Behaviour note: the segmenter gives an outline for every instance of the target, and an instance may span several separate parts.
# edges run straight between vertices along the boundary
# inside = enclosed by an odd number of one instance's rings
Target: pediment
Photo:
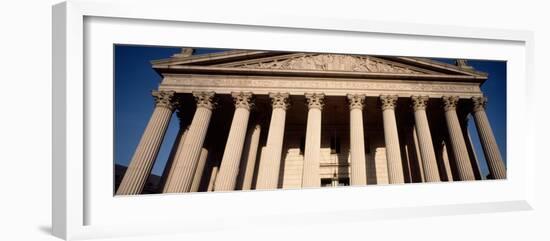
[[[256,61],[240,63],[226,64],[222,66],[227,67],[243,68],[256,69],[291,70],[335,71],[358,72],[381,73],[394,73],[417,74],[424,74],[431,73],[428,71],[424,71],[406,65],[394,63],[374,57],[368,56],[343,55],[339,54],[304,54],[302,55],[294,55],[287,58],[271,58],[263,61],[260,59]]]
[[[487,74],[475,70],[464,63],[460,66],[448,64],[425,58],[409,57],[399,57],[321,53],[298,53],[267,51],[232,50],[200,55],[189,55],[177,54],[170,58],[152,61],[153,67],[159,74],[174,73],[207,74],[257,75],[327,77],[374,78],[385,78],[449,80],[453,79],[460,80],[483,81],[487,78]]]

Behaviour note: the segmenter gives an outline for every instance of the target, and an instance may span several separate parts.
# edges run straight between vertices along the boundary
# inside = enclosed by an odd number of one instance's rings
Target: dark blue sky
[[[150,60],[167,58],[181,51],[182,48],[147,46],[116,45],[114,49],[115,63],[115,136],[114,163],[127,166],[140,139],[143,131],[153,110],[154,106],[151,90],[157,89],[161,78],[151,67]],[[472,60],[468,63],[478,70],[489,73],[489,79],[482,85],[482,90],[489,99],[487,110],[488,117],[494,132],[504,160],[506,160],[506,66],[505,62],[498,61]],[[160,175],[162,172],[178,130],[178,122],[177,117],[173,115],[156,162],[153,168],[153,174]],[[483,172],[486,176],[488,172],[473,119],[470,119],[469,130]],[[221,51],[218,49],[196,49],[194,54],[200,54]],[[436,59],[449,63],[454,63],[454,60],[446,59]]]
[[[161,78],[152,68],[150,62],[152,60],[167,58],[181,51],[182,48],[117,45],[114,47],[115,65],[115,132],[114,134],[115,144],[114,153],[115,163],[127,166],[146,126],[154,107],[154,102],[151,95],[151,91],[158,88]],[[157,175],[161,174],[168,158],[172,143],[174,142],[178,129],[178,121],[176,115],[173,115],[163,143],[152,172]],[[211,49],[197,49],[194,53],[199,54],[220,51]]]

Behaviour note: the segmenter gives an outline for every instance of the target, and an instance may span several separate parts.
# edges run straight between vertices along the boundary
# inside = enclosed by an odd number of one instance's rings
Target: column
[[[202,147],[197,166],[193,179],[191,187],[190,192],[197,192],[200,186],[200,184],[203,174],[206,162],[208,155],[208,150]]]
[[[366,185],[367,183],[366,165],[364,137],[363,122],[363,108],[365,99],[365,95],[357,95],[359,94],[351,95],[348,94],[347,97],[349,102],[350,114],[350,142],[351,164],[351,172],[350,185]]]
[[[485,178],[483,177],[482,176],[481,171],[477,157],[471,138],[468,128],[468,126],[469,118],[465,117],[465,118],[461,120],[459,119],[461,123],[461,127],[465,141],[472,167],[476,180],[481,180]]]
[[[426,182],[426,180],[424,176],[423,164],[422,159],[420,152],[419,142],[416,129],[416,126],[413,126],[412,132],[413,138],[413,142],[416,154],[417,163],[420,170],[421,178],[421,182]]]
[[[389,183],[392,184],[404,183],[404,176],[399,143],[398,133],[395,115],[395,111],[394,111],[398,97],[397,95],[381,95],[380,98],[382,106],[383,116],[384,134],[386,149],[386,154],[388,165],[388,171]]]
[[[428,96],[413,96],[411,97],[413,105],[415,122],[415,127],[418,140],[419,144],[420,153],[423,166],[424,177],[426,182],[439,182],[440,178],[433,143],[430,130],[426,113],[426,108],[429,98]]]
[[[177,156],[180,155],[181,152],[183,148],[183,144],[189,130],[189,126],[182,128],[181,125],[179,130],[183,132],[180,137],[179,141],[177,144],[176,151],[174,155],[170,161],[172,162],[168,164],[167,164],[164,172],[168,173],[165,180],[164,181],[163,192],[166,192],[167,184],[171,179],[173,175],[175,168],[176,165],[177,167],[176,160]],[[166,168],[170,168],[168,169],[166,169]]]
[[[278,184],[282,150],[285,125],[286,111],[289,106],[289,93],[269,93],[272,103],[272,113],[269,128],[266,146],[266,153],[261,160],[258,172],[256,187],[256,189],[276,189]]]
[[[214,92],[194,92],[193,94],[197,103],[196,110],[187,135],[183,143],[182,150],[176,158],[175,161],[174,172],[169,182],[167,182],[164,191],[168,193],[181,192],[189,192],[191,187],[195,171],[196,171],[201,149],[202,149],[212,113],[215,104],[213,100],[214,96]]]
[[[235,110],[233,118],[221,163],[218,175],[214,187],[214,191],[224,191],[235,190],[241,157],[245,139],[250,112],[252,93],[236,92],[232,93],[235,103]]]
[[[475,180],[475,178],[471,164],[468,154],[465,141],[457,115],[456,110],[456,106],[459,100],[459,96],[443,96],[442,98],[444,106],[445,115],[447,126],[449,133],[450,143],[452,146],[453,154],[455,158],[459,176],[460,180]]]
[[[306,93],[305,95],[308,106],[308,111],[306,133],[303,169],[302,187],[320,187],[320,161],[321,129],[321,119],[322,109],[324,105],[324,94],[320,93]]]
[[[178,104],[175,96],[175,92],[171,91],[153,91],[152,95],[155,99],[156,105],[139,143],[133,156],[126,172],[116,193],[118,195],[133,195],[141,193],[150,174],[156,159],[172,114],[175,106]]]
[[[476,126],[481,143],[484,151],[484,155],[488,165],[491,177],[495,179],[506,179],[506,168],[504,162],[502,158],[495,138],[487,116],[485,110],[487,99],[486,97],[474,97],[472,98],[474,106],[473,109],[473,114]]]
[[[241,164],[241,187],[242,190],[251,190],[253,178],[254,171],[256,164],[257,154],[258,150],[261,131],[261,124],[256,124],[249,130],[247,140],[244,148],[245,152],[242,157]]]
[[[453,177],[451,168],[450,163],[447,145],[448,144],[444,141],[442,141],[441,146],[441,151],[442,159],[445,171],[446,177],[448,182],[452,182],[454,180]]]
[[[217,176],[218,171],[218,167],[216,166],[214,166],[212,170],[211,175],[207,189],[208,192],[210,192],[214,190],[214,186],[215,180]]]
[[[175,157],[179,151],[179,147],[182,143],[188,129],[189,121],[190,123],[189,113],[185,114],[183,105],[179,104],[176,108],[176,115],[179,121],[179,128],[174,142],[171,148],[171,150],[165,166],[161,175],[161,178],[159,182],[158,191],[163,192],[165,185],[171,172]]]

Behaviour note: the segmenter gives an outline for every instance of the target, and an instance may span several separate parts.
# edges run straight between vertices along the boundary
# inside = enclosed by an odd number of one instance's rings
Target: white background
[[[2,114],[0,120],[0,160],[2,171],[1,179],[2,191],[0,205],[0,240],[57,240],[50,235],[51,179],[51,5],[58,1],[37,1],[5,2],[0,10],[2,35],[0,49],[3,90],[0,95]],[[533,116],[536,120],[538,150],[543,150],[548,142],[543,138],[549,131],[543,124],[548,122],[547,106],[543,98],[550,79],[545,68],[550,65],[550,61],[545,58],[545,53],[550,53],[550,24],[549,7],[543,5],[542,1],[519,1],[508,5],[502,1],[379,1],[375,2],[361,1],[331,1],[330,6],[318,1],[307,2],[289,1],[262,1],[243,3],[236,1],[213,3],[202,0],[189,3],[189,8],[181,10],[183,15],[187,11],[201,11],[212,15],[235,14],[261,16],[261,12],[280,13],[297,16],[321,16],[406,22],[483,27],[525,29],[535,31],[535,82],[537,95],[534,104],[541,110],[539,116]],[[535,211],[422,218],[318,225],[314,224],[272,231],[241,228],[234,231],[226,230],[223,236],[213,232],[208,232],[181,236],[190,239],[206,238],[213,239],[231,238],[242,240],[252,240],[260,236],[264,240],[279,240],[297,236],[311,240],[406,239],[436,240],[443,237],[449,240],[493,240],[497,238],[510,239],[549,240],[548,225],[550,217],[548,182],[542,171],[550,169],[547,158],[539,154]],[[159,240],[159,237],[142,237],[118,240]]]

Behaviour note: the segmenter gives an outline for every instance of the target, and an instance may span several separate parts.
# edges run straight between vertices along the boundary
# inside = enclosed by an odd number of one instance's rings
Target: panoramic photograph
[[[120,195],[298,189],[380,185],[407,185],[440,182],[450,185],[458,181],[480,181],[506,179],[506,61],[442,58],[423,56],[393,56],[205,48],[127,45],[115,44],[114,49],[114,126],[113,195]]]

